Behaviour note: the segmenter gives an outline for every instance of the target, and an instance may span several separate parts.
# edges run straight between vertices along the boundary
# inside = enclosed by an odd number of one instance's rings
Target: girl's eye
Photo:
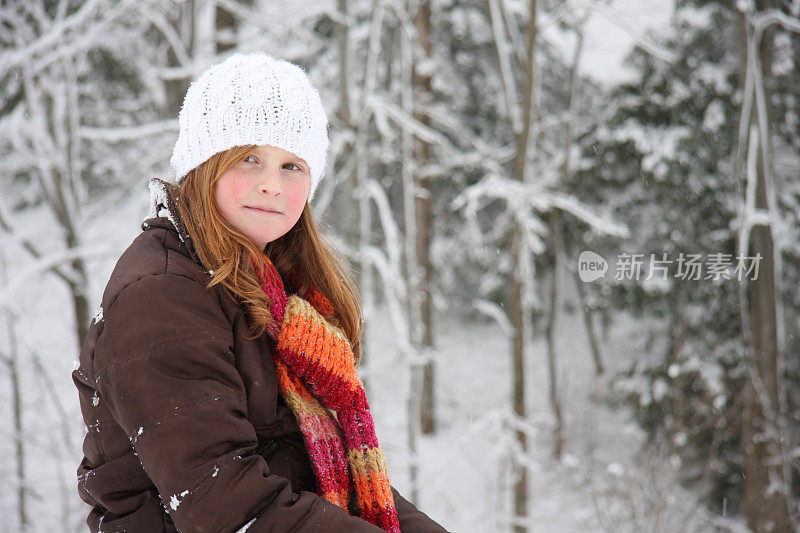
[[[255,157],[251,155],[247,155],[243,160],[243,162],[250,162],[250,161],[247,160],[250,159],[254,160],[252,162],[256,162],[255,159]]]
[[[287,163],[283,166],[294,166],[296,170],[301,171],[302,171],[302,168],[297,165],[298,164],[292,163]]]

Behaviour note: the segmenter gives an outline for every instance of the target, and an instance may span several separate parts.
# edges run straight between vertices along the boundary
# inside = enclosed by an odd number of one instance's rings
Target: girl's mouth
[[[245,206],[246,208],[264,213],[275,214],[283,214],[280,212],[275,210],[257,207]]]

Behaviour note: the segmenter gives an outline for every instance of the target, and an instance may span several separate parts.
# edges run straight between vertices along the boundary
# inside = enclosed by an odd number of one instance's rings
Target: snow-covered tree
[[[653,442],[680,467],[684,481],[698,488],[713,509],[730,513],[744,512],[742,428],[749,352],[743,337],[741,285],[751,274],[735,270],[740,263],[751,267],[754,261],[736,245],[745,214],[745,169],[735,167],[743,93],[744,24],[736,6],[730,2],[680,1],[666,37],[667,46],[676,55],[668,62],[639,49],[628,60],[638,73],[635,80],[613,91],[603,121],[582,139],[581,170],[571,182],[572,191],[584,191],[636,230],[622,245],[576,234],[576,246],[608,254],[638,254],[643,266],[638,280],[614,275],[594,288],[593,302],[610,316],[622,310],[657,320],[648,334],[650,350],[617,383],[618,391],[626,395]],[[775,90],[772,101],[779,106],[791,102],[785,114],[771,114],[775,161],[785,160],[796,140],[795,124],[798,75],[788,69],[774,72],[766,82]],[[796,234],[796,195],[781,195],[776,221],[783,280],[796,279],[796,247],[788,248],[789,234]],[[777,330],[779,345],[791,339],[783,332],[786,324],[796,324],[797,300],[793,295]],[[793,36],[786,32],[775,40],[788,42],[776,52],[791,61]],[[776,181],[791,188],[797,173],[776,171]],[[779,379],[783,386],[790,377],[783,372]]]

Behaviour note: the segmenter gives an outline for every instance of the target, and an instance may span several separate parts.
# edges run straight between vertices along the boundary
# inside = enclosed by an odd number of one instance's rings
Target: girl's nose
[[[260,192],[270,195],[275,196],[279,195],[282,191],[280,176],[280,172],[273,170],[265,170],[262,174],[258,187]]]

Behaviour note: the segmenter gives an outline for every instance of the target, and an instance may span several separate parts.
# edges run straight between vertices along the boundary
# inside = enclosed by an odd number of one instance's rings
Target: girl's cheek
[[[234,173],[231,177],[231,191],[234,197],[237,201],[241,198],[245,196],[247,187],[246,180],[242,177],[238,171],[234,171]]]
[[[292,191],[290,198],[291,206],[296,210],[301,210],[304,206],[307,197],[307,193],[302,187]]]

